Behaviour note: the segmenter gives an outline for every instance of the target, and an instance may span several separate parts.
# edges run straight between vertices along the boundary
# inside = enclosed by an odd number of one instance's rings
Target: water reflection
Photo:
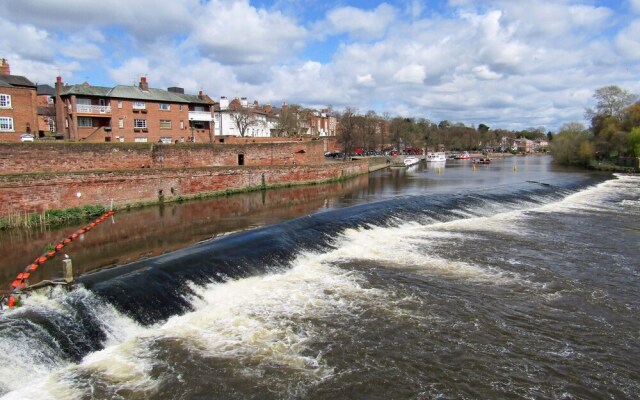
[[[120,212],[68,246],[41,267],[32,275],[30,282],[35,283],[59,274],[65,252],[73,259],[75,272],[80,274],[113,265],[121,264],[165,253],[225,234],[274,223],[334,207],[340,198],[361,197],[366,190],[368,179],[367,175],[336,183],[269,190],[181,203],[168,203],[162,206]],[[1,287],[7,288],[16,275],[44,251],[47,244],[56,243],[75,231],[75,226],[45,231],[31,231],[13,230],[0,233],[0,251],[3,255],[0,263]]]

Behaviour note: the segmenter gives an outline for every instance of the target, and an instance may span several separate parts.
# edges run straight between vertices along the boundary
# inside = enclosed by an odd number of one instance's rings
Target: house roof
[[[13,75],[0,75],[0,82],[4,83],[3,87],[24,87],[35,88],[36,86],[35,84],[23,76]]]
[[[212,102],[200,98],[196,95],[183,94],[172,92],[162,89],[151,88],[144,90],[137,86],[119,85],[112,88],[97,86],[93,86],[86,84],[69,86],[64,88],[61,94],[62,96],[69,95],[94,96],[145,101],[152,101],[172,103],[207,104],[212,104]]]
[[[37,85],[37,95],[44,95],[55,96],[55,90],[52,86],[44,84],[45,85]]]

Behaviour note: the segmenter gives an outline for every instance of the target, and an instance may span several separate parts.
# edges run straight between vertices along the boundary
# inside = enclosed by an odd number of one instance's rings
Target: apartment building
[[[32,133],[38,129],[37,107],[36,96],[36,85],[23,76],[11,75],[9,63],[4,58],[0,60],[0,141],[11,141],[16,142],[20,141],[20,136],[26,133]]]
[[[185,94],[183,88],[171,87],[166,90],[149,87],[146,77],[141,77],[139,84],[134,86],[120,85],[113,87],[92,86],[87,83],[76,85],[64,85],[59,76],[56,83],[56,123],[58,132],[62,132],[66,139],[78,141],[107,142],[159,142],[166,143],[189,142],[213,142],[214,128],[212,117],[213,100],[201,92],[197,95]]]

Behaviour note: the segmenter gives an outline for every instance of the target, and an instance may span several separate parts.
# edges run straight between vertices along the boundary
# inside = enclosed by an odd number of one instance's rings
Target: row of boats
[[[428,152],[425,158],[425,162],[442,163],[446,162],[447,158],[445,152]],[[405,166],[411,166],[419,163],[421,159],[415,156],[405,157],[404,162]],[[467,160],[472,158],[469,153],[465,151],[461,153],[456,154],[453,158],[459,160]],[[492,159],[488,158],[480,158],[472,160],[474,163],[483,164],[490,164]]]

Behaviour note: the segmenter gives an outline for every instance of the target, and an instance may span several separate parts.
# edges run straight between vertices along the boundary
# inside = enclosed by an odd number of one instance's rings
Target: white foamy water
[[[322,257],[311,253],[299,255],[291,270],[281,273],[192,287],[196,294],[191,300],[196,309],[192,312],[171,318],[165,322],[152,327],[141,327],[120,315],[113,321],[112,331],[119,325],[121,337],[108,340],[105,349],[88,355],[78,364],[68,364],[61,361],[49,363],[38,373],[27,374],[29,365],[15,373],[15,384],[9,387],[13,392],[6,394],[5,399],[70,399],[90,395],[81,389],[91,384],[82,384],[83,376],[91,376],[114,392],[125,390],[154,395],[159,382],[150,375],[154,360],[153,343],[159,340],[174,340],[191,351],[206,356],[232,359],[245,366],[247,373],[262,365],[277,365],[307,374],[313,379],[323,379],[333,371],[323,363],[321,354],[305,354],[310,337],[316,340],[322,333],[314,329],[312,324],[305,324],[304,320],[330,318],[338,314],[343,318],[351,314],[355,316],[360,305],[384,294],[376,289],[366,289],[361,286],[358,274],[337,268],[320,261]],[[33,363],[35,354],[26,353],[21,356],[25,363]],[[18,378],[30,375],[30,385],[26,388]],[[40,299],[41,304],[50,303],[54,307],[61,307],[57,301]],[[37,346],[37,342],[25,345]]]
[[[626,212],[634,213],[640,211],[628,206],[637,203],[637,198],[640,194],[640,176],[636,175],[630,175],[616,174],[616,179],[611,179],[594,186],[570,195],[558,202],[551,203],[538,208],[537,211],[546,212],[596,212],[617,211],[622,209]]]

